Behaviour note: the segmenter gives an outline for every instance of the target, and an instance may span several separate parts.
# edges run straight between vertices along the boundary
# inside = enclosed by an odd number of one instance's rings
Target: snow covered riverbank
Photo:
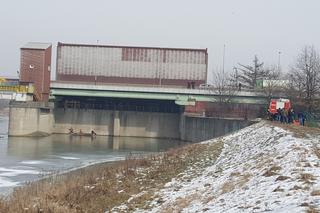
[[[312,213],[319,212],[320,200],[320,130],[316,129],[263,121],[229,135],[198,144],[190,144],[163,152],[142,157],[132,155],[127,156],[126,160],[115,163],[111,166],[106,164],[98,165],[42,181],[32,183],[20,188],[16,188],[8,199],[0,199],[0,212],[16,213],[28,211],[33,212],[158,212],[265,212],[305,212]]]
[[[320,204],[320,135],[316,131],[308,132],[307,128],[302,136],[289,127],[285,129],[266,122],[261,122],[230,135],[203,143],[215,143],[222,140],[225,145],[218,159],[210,165],[206,167],[200,172],[191,167],[170,182],[166,184],[164,188],[157,192],[150,204],[150,209],[136,209],[137,212],[220,212],[304,212],[308,210],[319,210]]]

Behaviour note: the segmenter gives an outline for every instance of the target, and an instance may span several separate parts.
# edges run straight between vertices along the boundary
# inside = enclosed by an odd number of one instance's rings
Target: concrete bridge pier
[[[114,111],[113,126],[113,136],[115,136],[119,137],[120,135],[120,120],[119,111]]]
[[[179,129],[179,134],[180,132],[179,139],[181,140],[185,140],[186,133],[185,124],[186,120],[186,116],[184,114],[180,114]]]
[[[45,136],[51,134],[53,130],[54,117],[52,111],[53,107],[53,103],[41,102],[11,102],[9,106],[9,121],[8,136]]]

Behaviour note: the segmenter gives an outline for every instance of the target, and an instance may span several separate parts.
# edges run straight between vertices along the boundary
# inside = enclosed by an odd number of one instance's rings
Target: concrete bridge
[[[250,120],[246,116],[241,118],[227,118],[222,115],[218,118],[192,115],[186,113],[186,108],[190,106],[196,106],[198,102],[209,102],[214,104],[220,102],[221,98],[229,98],[232,103],[236,105],[248,105],[256,107],[251,109],[258,111],[266,105],[267,99],[263,93],[246,91],[234,91],[231,95],[221,94],[215,90],[172,88],[155,87],[127,85],[113,85],[107,84],[101,85],[64,82],[52,82],[50,92],[51,100],[55,103],[50,105],[36,104],[38,102],[24,103],[12,103],[10,109],[9,135],[16,136],[58,133],[68,133],[68,129],[72,127],[77,132],[81,131],[85,133],[90,133],[92,129],[99,135],[136,137],[171,138],[189,141],[199,141],[219,136],[243,127],[249,124]],[[214,106],[214,108],[225,107],[227,106]]]
[[[44,135],[55,133],[69,133],[68,129],[73,128],[75,132],[89,133],[93,130],[99,135],[138,137],[171,138],[192,141],[199,141],[219,136],[247,125],[250,119],[245,115],[236,119],[225,116],[214,110],[227,108],[232,104],[237,109],[248,112],[248,105],[256,107],[253,111],[260,111],[259,107],[264,109],[267,99],[263,93],[248,91],[234,91],[222,93],[216,90],[172,88],[168,87],[180,86],[195,87],[206,81],[207,71],[207,50],[174,49],[162,48],[83,45],[62,44],[58,46],[57,69],[57,79],[61,80],[50,84],[51,54],[51,44],[45,43],[29,43],[21,49],[21,59],[20,82],[31,82],[34,86],[34,91],[29,91],[35,101],[10,102],[9,136]],[[89,53],[92,60],[83,67],[82,58],[78,58],[78,52],[86,60]],[[158,83],[167,87],[153,86]],[[226,99],[228,104],[221,106],[215,104],[226,103]],[[206,114],[206,109],[211,109],[210,114]],[[231,109],[231,111],[241,114],[236,110]],[[72,82],[62,82],[63,79]],[[139,57],[142,53],[146,57]],[[109,84],[102,84],[102,82],[109,82]],[[51,99],[47,103],[49,95]],[[77,52],[75,56],[73,49]],[[104,54],[107,49],[108,54]],[[164,76],[159,76],[163,72]]]
[[[158,100],[174,101],[178,105],[186,106],[187,105],[195,105],[195,102],[203,101],[204,102],[219,102],[223,99],[229,98],[232,103],[262,104],[267,104],[267,97],[263,92],[245,91],[233,91],[229,94],[220,94],[218,90],[196,89],[173,88],[137,86],[103,85],[85,84],[70,82],[51,82],[50,91],[51,98],[62,97],[62,96],[69,97],[84,97],[107,98],[139,99]]]

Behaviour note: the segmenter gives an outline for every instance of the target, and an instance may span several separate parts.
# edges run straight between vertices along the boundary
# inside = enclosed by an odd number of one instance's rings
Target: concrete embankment
[[[149,112],[131,111],[118,111],[97,109],[53,108],[52,104],[45,103],[29,102],[22,103],[16,102],[11,102],[10,107],[9,136],[43,136],[54,133],[63,134],[69,133],[69,129],[73,128],[76,133],[81,131],[84,133],[89,133],[93,130],[99,135],[111,136],[132,137],[167,138],[197,142],[217,137],[242,128],[251,124],[250,121],[238,119],[229,119],[198,117],[191,117],[178,113]]]
[[[198,142],[214,138],[239,130],[252,124],[253,122],[247,120],[239,119],[225,119],[221,118],[193,117],[183,116],[180,123],[181,133],[181,140],[187,141]]]
[[[92,129],[99,135],[123,136],[128,137],[142,137],[165,138],[170,138],[179,139],[179,115],[172,113],[140,112],[130,111],[119,111],[86,109],[63,109],[59,108],[54,110],[55,123],[54,124],[54,133],[68,133],[68,129],[72,127],[76,131],[82,130],[84,132],[91,132]]]
[[[45,136],[51,134],[54,121],[53,114],[52,115],[53,103],[35,102],[11,102],[9,112],[9,125],[8,132],[9,136]]]
[[[2,99],[0,99],[0,111],[4,109],[5,109],[9,108],[9,104],[10,100]]]
[[[132,137],[172,138],[187,141],[197,142],[216,137],[238,130],[251,124],[250,121],[238,119],[225,119],[198,117],[190,117],[176,113],[143,112],[127,111],[121,111],[82,109],[60,109],[54,109],[55,124],[54,122],[53,133],[68,133],[68,129],[72,127],[76,131],[90,132],[93,130],[100,135],[106,135]]]

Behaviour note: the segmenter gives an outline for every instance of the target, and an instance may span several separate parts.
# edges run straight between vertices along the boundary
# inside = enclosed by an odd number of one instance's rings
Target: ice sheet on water
[[[0,177],[0,188],[5,187],[13,187],[19,185],[19,182],[16,182],[8,179],[4,177]]]
[[[46,162],[41,160],[28,160],[27,161],[23,161],[19,162],[22,164],[33,165],[43,164],[46,164]]]
[[[36,175],[40,174],[40,172],[36,170],[32,170],[28,169],[29,170],[23,169],[16,169],[0,167],[0,177],[15,177],[15,176],[28,174],[29,175]]]
[[[78,160],[81,158],[76,157],[66,156],[56,156],[59,158],[67,160]]]

